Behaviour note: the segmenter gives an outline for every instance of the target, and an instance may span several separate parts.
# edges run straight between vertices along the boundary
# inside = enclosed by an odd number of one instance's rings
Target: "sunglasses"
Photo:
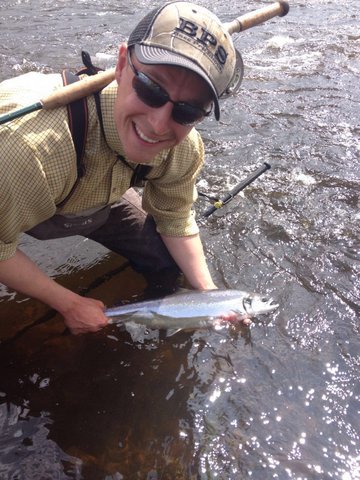
[[[172,119],[179,124],[189,126],[201,121],[206,116],[210,115],[211,111],[206,111],[200,107],[189,104],[185,102],[176,102],[172,100],[169,95],[164,89],[145,74],[137,70],[133,64],[131,58],[130,51],[128,51],[128,61],[134,75],[132,86],[138,97],[145,105],[154,108],[159,108],[163,106],[168,102],[173,103],[172,115]]]

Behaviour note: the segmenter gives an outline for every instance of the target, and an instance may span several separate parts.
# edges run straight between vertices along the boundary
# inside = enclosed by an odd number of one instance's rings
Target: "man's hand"
[[[235,324],[237,323],[241,323],[246,326],[248,326],[252,323],[250,318],[245,315],[238,316],[240,315],[235,312],[229,312],[229,313],[222,315],[221,316],[221,320],[226,322]]]
[[[72,334],[80,334],[90,332],[97,332],[108,324],[108,320],[104,314],[104,305],[101,301],[90,298],[86,298],[79,296],[70,304],[64,305],[64,309],[58,309],[59,313],[64,317],[64,321],[66,325],[70,330]]]
[[[17,291],[41,301],[58,311],[64,318],[65,324],[71,331],[74,334],[89,332],[95,332],[107,325],[108,321],[104,313],[104,304],[100,301],[89,298],[85,298],[60,285],[50,278],[43,272],[21,251],[17,250],[16,255],[7,260],[0,261],[0,282]]]

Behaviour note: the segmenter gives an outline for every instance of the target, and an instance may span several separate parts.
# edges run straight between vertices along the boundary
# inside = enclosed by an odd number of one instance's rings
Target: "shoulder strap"
[[[86,173],[83,161],[88,131],[88,111],[87,98],[84,97],[67,105],[68,116],[69,122],[69,126],[75,148],[77,161],[77,178],[67,197],[57,205],[58,208],[63,206],[68,200],[74,192],[80,180]],[[68,70],[64,70],[62,73],[63,84],[66,85],[79,81],[79,75],[83,74],[92,75],[96,74],[100,69],[96,67],[92,64],[90,56],[87,52],[83,51],[82,54],[82,58],[85,68],[74,74]]]
[[[76,152],[77,160],[77,172],[80,179],[85,173],[85,167],[83,163],[83,159],[88,130],[88,109],[86,96],[67,105],[69,125]],[[79,81],[79,76],[83,74],[94,75],[100,71],[101,69],[93,65],[89,53],[85,51],[81,52],[83,62],[86,67],[74,74],[68,70],[64,70],[62,73],[63,84],[66,85]]]
[[[85,173],[85,167],[83,163],[83,158],[85,151],[85,147],[88,129],[88,111],[87,100],[86,97],[70,103],[67,106],[69,122],[69,126],[74,144],[77,158],[77,173],[79,178],[83,177]],[[68,70],[64,70],[62,73],[63,83],[66,85],[73,83],[79,80],[79,76],[74,74]]]
[[[73,141],[76,153],[77,165],[77,178],[69,193],[56,207],[60,208],[67,202],[74,192],[80,180],[85,174],[85,167],[83,163],[83,159],[85,151],[85,147],[88,130],[88,110],[87,101],[86,97],[70,103],[67,107],[69,123],[69,126]],[[64,70],[62,73],[62,77],[64,85],[67,85],[75,82],[79,80],[79,76],[74,74],[68,70]]]

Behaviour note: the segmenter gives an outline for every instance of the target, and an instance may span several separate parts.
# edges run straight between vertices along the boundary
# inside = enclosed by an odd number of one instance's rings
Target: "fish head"
[[[253,317],[257,315],[264,314],[271,312],[277,309],[279,306],[278,304],[274,303],[273,299],[255,294],[245,298],[244,297],[243,304],[244,309],[249,316]]]

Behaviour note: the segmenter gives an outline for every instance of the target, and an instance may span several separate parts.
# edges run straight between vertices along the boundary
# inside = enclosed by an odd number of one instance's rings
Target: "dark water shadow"
[[[0,399],[1,459],[0,478],[8,479],[99,478],[172,478],[197,478],[198,464],[193,443],[193,403],[189,409],[188,401],[198,380],[194,367],[188,364],[187,356],[192,345],[192,333],[180,333],[167,339],[165,332],[147,332],[141,341],[134,342],[129,334],[115,326],[108,327],[98,333],[75,336],[68,334],[59,315],[31,300],[21,303],[22,307],[11,311],[17,328],[3,328],[0,346]],[[80,293],[104,300],[108,305],[116,303],[115,297],[130,300],[149,297],[152,293],[146,289],[145,280],[121,260],[111,258],[85,272],[75,272],[69,277],[58,278],[59,282],[76,290],[75,285],[82,285]],[[5,318],[10,321],[11,307]]]

